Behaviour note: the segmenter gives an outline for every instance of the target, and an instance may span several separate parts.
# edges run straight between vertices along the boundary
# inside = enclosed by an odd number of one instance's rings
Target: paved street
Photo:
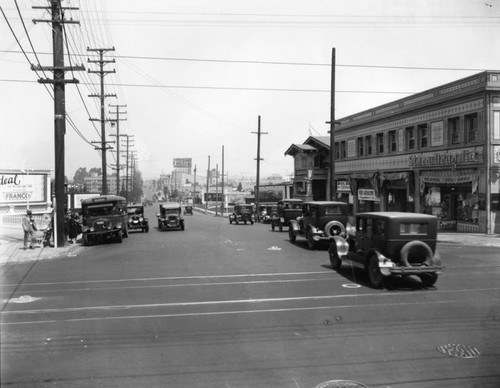
[[[1,386],[142,387],[314,387],[329,381],[355,381],[370,387],[497,387],[500,383],[500,324],[499,249],[494,238],[477,247],[443,239],[439,246],[446,269],[433,289],[422,289],[417,280],[401,281],[393,291],[372,289],[361,272],[344,267],[337,273],[331,270],[326,250],[309,251],[304,239],[290,244],[287,233],[271,232],[268,225],[229,225],[227,219],[198,213],[186,217],[186,230],[159,232],[156,227],[156,206],[147,208],[151,228],[149,233],[134,232],[120,244],[64,248],[71,254],[59,257],[40,255],[38,260],[15,260],[12,251],[2,265],[2,375]]]

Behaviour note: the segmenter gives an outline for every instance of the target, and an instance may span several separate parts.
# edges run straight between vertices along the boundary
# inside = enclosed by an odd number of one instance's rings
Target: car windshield
[[[112,203],[99,203],[101,204],[89,205],[83,209],[83,213],[85,216],[96,217],[104,216],[119,215],[123,214],[123,210],[119,207]]]
[[[180,213],[180,210],[176,208],[163,208],[163,214],[167,215],[178,214]]]
[[[403,235],[424,235],[428,233],[428,224],[426,223],[401,223],[400,226],[400,234]]]
[[[128,215],[141,214],[143,213],[143,208],[141,207],[131,207],[127,208]]]

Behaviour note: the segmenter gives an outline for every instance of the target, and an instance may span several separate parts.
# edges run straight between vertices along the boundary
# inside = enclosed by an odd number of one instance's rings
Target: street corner
[[[62,258],[68,258],[77,257],[84,248],[84,246],[79,244],[68,244],[62,247],[45,247],[36,245],[31,249],[29,248],[25,249],[22,243],[11,243],[10,246],[2,250],[0,260],[0,264],[14,264],[35,261]]]

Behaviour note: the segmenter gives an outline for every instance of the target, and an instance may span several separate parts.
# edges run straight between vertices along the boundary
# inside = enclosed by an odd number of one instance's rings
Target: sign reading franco
[[[190,170],[192,163],[192,158],[174,158],[173,160],[173,164],[174,168],[189,168]]]
[[[46,195],[47,175],[43,174],[28,174],[2,173],[0,176],[0,204],[35,202],[46,202],[47,200]]]

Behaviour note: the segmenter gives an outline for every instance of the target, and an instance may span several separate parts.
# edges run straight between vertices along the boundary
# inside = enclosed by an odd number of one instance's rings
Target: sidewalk
[[[464,245],[473,246],[500,247],[500,235],[489,235],[474,233],[476,234],[468,233],[438,233],[438,243],[448,243]]]
[[[74,244],[68,244],[63,247],[56,248],[52,247],[44,247],[39,244],[35,245],[35,249],[30,249],[24,250],[24,244],[23,240],[24,236],[21,228],[11,227],[0,227],[0,265],[15,263],[35,261],[43,259],[50,259],[66,257],[72,257],[77,256],[79,251],[83,249],[82,245],[78,243]]]

